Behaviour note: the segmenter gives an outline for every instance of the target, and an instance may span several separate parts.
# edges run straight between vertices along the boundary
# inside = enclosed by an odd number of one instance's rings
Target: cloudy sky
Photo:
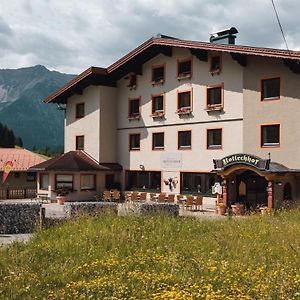
[[[18,68],[41,64],[52,70],[77,74],[91,66],[106,67],[149,38],[159,33],[174,36],[182,39],[208,41],[209,34],[223,28],[234,26],[239,30],[237,44],[279,48],[286,48],[273,9],[271,0],[85,0],[0,0],[0,68]],[[300,50],[300,37],[299,22],[300,0],[274,0],[286,37],[290,49]]]

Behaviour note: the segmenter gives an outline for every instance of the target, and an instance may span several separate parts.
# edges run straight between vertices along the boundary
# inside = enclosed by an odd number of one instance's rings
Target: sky
[[[37,65],[43,65],[49,69],[72,74],[78,74],[91,66],[107,67],[151,37],[155,36],[159,33],[176,37],[182,39],[208,42],[210,33],[233,26],[238,29],[236,44],[263,47],[286,48],[276,19],[271,0],[84,0],[0,0],[0,69],[12,69]],[[300,0],[274,0],[289,48],[293,50],[300,50],[300,37],[299,22]]]

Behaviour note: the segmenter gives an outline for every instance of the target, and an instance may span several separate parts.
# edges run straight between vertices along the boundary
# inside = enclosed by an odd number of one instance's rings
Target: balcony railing
[[[7,188],[0,188],[0,200],[11,199],[20,199],[35,198],[36,196],[37,191],[36,188],[18,188],[11,187]]]

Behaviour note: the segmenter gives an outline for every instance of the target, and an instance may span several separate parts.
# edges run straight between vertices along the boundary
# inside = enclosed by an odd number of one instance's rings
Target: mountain
[[[21,137],[25,148],[30,149],[36,148],[41,149],[49,148],[54,151],[58,151],[63,149],[63,140],[64,112],[57,109],[56,104],[44,104],[42,100],[73,78],[76,75],[65,74],[49,70],[43,66],[37,65],[38,66],[18,69],[0,69],[0,122],[6,125],[13,130],[16,135]]]

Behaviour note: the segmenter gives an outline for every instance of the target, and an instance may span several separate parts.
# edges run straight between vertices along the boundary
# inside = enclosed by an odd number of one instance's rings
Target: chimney
[[[235,44],[236,35],[234,34],[238,33],[238,30],[234,27],[230,27],[232,28],[225,29],[211,34],[210,41],[211,43],[228,44]]]

